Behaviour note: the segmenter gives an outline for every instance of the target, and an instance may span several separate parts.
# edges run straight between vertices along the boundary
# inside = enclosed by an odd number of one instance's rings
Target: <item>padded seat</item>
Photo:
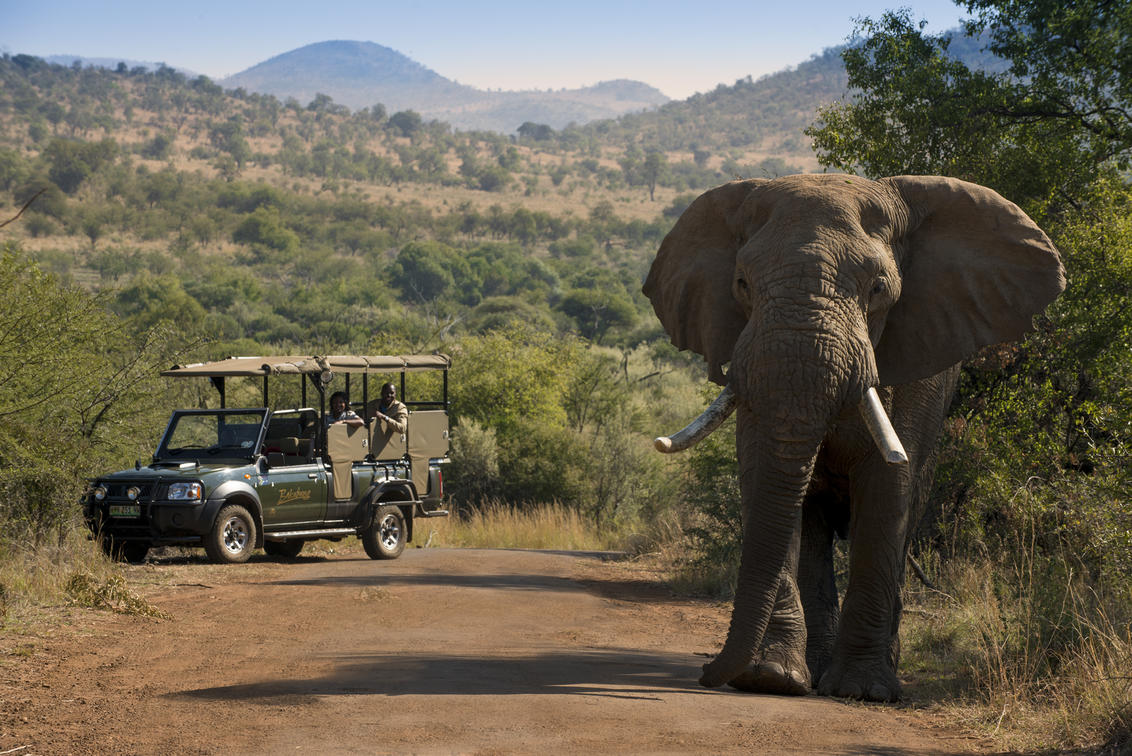
[[[281,451],[287,460],[286,464],[297,464],[309,460],[309,456],[310,444],[309,439],[302,439],[306,444],[306,454],[302,452],[302,444],[300,439],[296,437],[286,437],[279,439],[278,444]]]

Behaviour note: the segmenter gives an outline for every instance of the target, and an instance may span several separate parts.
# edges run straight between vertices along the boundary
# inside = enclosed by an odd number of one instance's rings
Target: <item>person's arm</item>
[[[336,420],[333,424],[344,424],[353,427],[363,427],[365,424],[361,417],[357,415],[354,411],[350,410],[342,414],[340,419]]]
[[[376,415],[376,419],[380,420],[398,433],[405,433],[407,429],[407,420],[408,412],[406,406],[399,402],[388,408],[388,414],[384,413],[379,410]]]

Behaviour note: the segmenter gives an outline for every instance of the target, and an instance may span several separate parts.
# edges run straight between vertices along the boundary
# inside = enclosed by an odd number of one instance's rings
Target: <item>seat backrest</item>
[[[273,417],[269,423],[267,435],[274,438],[296,437],[301,435],[301,426],[299,418],[293,416],[285,417]]]

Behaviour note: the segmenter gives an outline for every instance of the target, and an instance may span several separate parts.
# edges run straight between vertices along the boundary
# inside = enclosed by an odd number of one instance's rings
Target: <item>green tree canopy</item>
[[[950,37],[924,34],[922,24],[913,24],[907,10],[885,14],[880,21],[864,20],[859,28],[864,40],[843,53],[854,99],[822,110],[819,121],[807,130],[824,165],[877,177],[907,173],[952,175],[985,184],[1020,202],[1033,201],[1036,207],[1077,202],[1100,172],[1128,167],[1132,146],[1132,5],[1104,0],[1064,3],[1047,0],[968,0],[967,7],[978,15],[966,26],[968,35],[989,34],[991,52],[1003,57],[1010,67],[1002,71],[973,70],[948,54]]]
[[[409,137],[413,136],[416,132],[420,131],[423,125],[423,120],[420,114],[412,110],[405,110],[393,114],[388,120],[388,125],[397,131],[403,136]]]
[[[118,146],[111,138],[92,143],[74,140],[57,138],[52,140],[43,153],[49,165],[48,177],[55,185],[68,194],[74,194],[83,182],[104,165],[117,157]]]
[[[54,530],[62,536],[84,478],[110,464],[122,465],[128,456],[141,455],[159,429],[162,391],[157,378],[158,369],[173,363],[177,356],[166,333],[159,329],[142,331],[126,328],[95,299],[79,289],[66,286],[28,261],[9,243],[0,245],[0,287],[7,293],[0,300],[0,512],[1,540],[29,538],[37,544]]]

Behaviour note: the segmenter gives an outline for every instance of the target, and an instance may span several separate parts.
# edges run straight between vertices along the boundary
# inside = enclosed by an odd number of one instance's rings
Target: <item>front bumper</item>
[[[135,501],[108,497],[99,503],[89,496],[84,505],[84,517],[88,527],[96,537],[109,537],[117,541],[145,542],[153,546],[198,542],[208,532],[212,521],[205,503],[192,503],[144,500],[140,497]],[[127,507],[136,507],[136,515],[131,511]]]

